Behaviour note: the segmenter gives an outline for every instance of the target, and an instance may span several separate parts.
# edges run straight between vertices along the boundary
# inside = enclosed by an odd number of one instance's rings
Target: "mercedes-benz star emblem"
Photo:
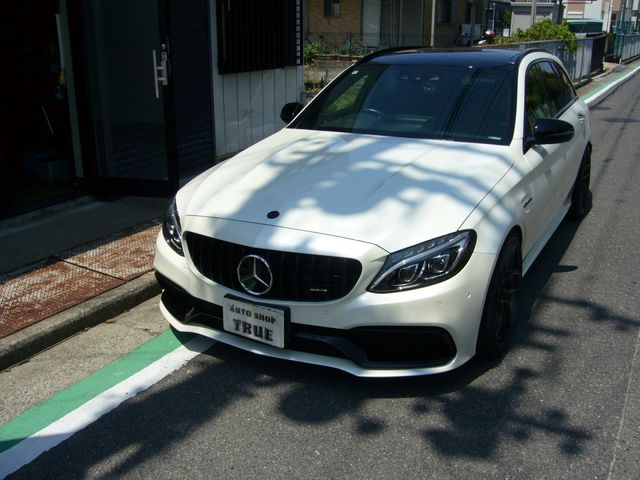
[[[237,269],[237,276],[240,283],[246,292],[256,295],[264,295],[271,289],[273,281],[273,276],[269,265],[265,259],[257,255],[252,254],[244,257],[240,260]]]

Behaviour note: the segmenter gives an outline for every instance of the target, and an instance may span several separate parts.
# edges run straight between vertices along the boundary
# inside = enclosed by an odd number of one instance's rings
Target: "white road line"
[[[617,453],[621,445],[621,437],[627,414],[629,407],[629,398],[631,396],[632,389],[632,385],[636,384],[634,389],[637,396],[638,386],[637,378],[634,373],[638,370],[638,352],[640,348],[640,333],[639,331],[636,342],[636,347],[633,358],[627,387],[624,400],[622,412],[614,446],[614,452],[608,473],[607,480],[611,480],[613,478],[614,469],[617,459]]]
[[[199,336],[177,348],[135,374],[97,396],[53,423],[0,454],[0,478],[4,478],[35,459],[44,452],[54,447],[95,421],[128,399],[145,390],[184,365],[191,359],[208,349],[215,341]]]

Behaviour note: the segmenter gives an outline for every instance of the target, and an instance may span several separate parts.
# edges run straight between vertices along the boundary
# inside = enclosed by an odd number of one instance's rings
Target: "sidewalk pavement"
[[[590,82],[587,83],[580,86],[577,90],[580,97],[584,98],[596,91],[600,89],[605,85],[609,84],[626,75],[632,70],[640,65],[640,59],[636,59],[635,61],[623,64],[604,62],[604,69],[603,73],[593,76]],[[590,108],[596,105],[602,100],[607,97],[610,92],[604,95],[593,103],[590,104]]]
[[[0,222],[0,240],[5,254],[0,258],[0,370],[12,366],[84,329],[105,321],[129,309],[160,292],[152,272],[155,237],[159,231],[162,214],[168,199],[128,197],[105,203],[88,196],[34,213]]]
[[[0,242],[3,246],[4,255],[0,260],[0,370],[10,367],[82,330],[114,317],[159,293],[159,289],[152,272],[155,238],[160,229],[161,215],[167,203],[167,199],[125,198],[108,203],[86,197],[39,212],[0,222]],[[628,65],[605,64],[605,72],[577,90],[584,98],[621,77],[640,64],[640,60]]]

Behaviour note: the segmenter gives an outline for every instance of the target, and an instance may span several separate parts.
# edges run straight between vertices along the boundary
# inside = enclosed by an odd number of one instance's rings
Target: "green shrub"
[[[497,23],[501,28],[510,28],[511,24],[512,15],[512,11],[508,10],[506,10],[499,14],[499,15]]]
[[[308,41],[304,48],[304,60],[305,64],[310,64],[320,55],[328,53],[328,49],[326,45],[321,41]]]
[[[566,46],[569,51],[574,52],[577,50],[577,44],[574,33],[570,31],[568,24],[565,20],[561,24],[557,24],[548,18],[536,23],[526,30],[517,29],[510,37],[497,37],[497,43],[519,43],[535,41],[552,40],[562,40],[566,42]]]

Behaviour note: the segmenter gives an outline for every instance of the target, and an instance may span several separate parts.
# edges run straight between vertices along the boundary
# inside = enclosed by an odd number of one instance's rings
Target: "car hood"
[[[320,233],[373,243],[388,251],[394,251],[456,230],[511,166],[509,147],[393,137],[293,129],[286,128],[199,176],[178,195],[178,204],[181,215],[213,217]]]

